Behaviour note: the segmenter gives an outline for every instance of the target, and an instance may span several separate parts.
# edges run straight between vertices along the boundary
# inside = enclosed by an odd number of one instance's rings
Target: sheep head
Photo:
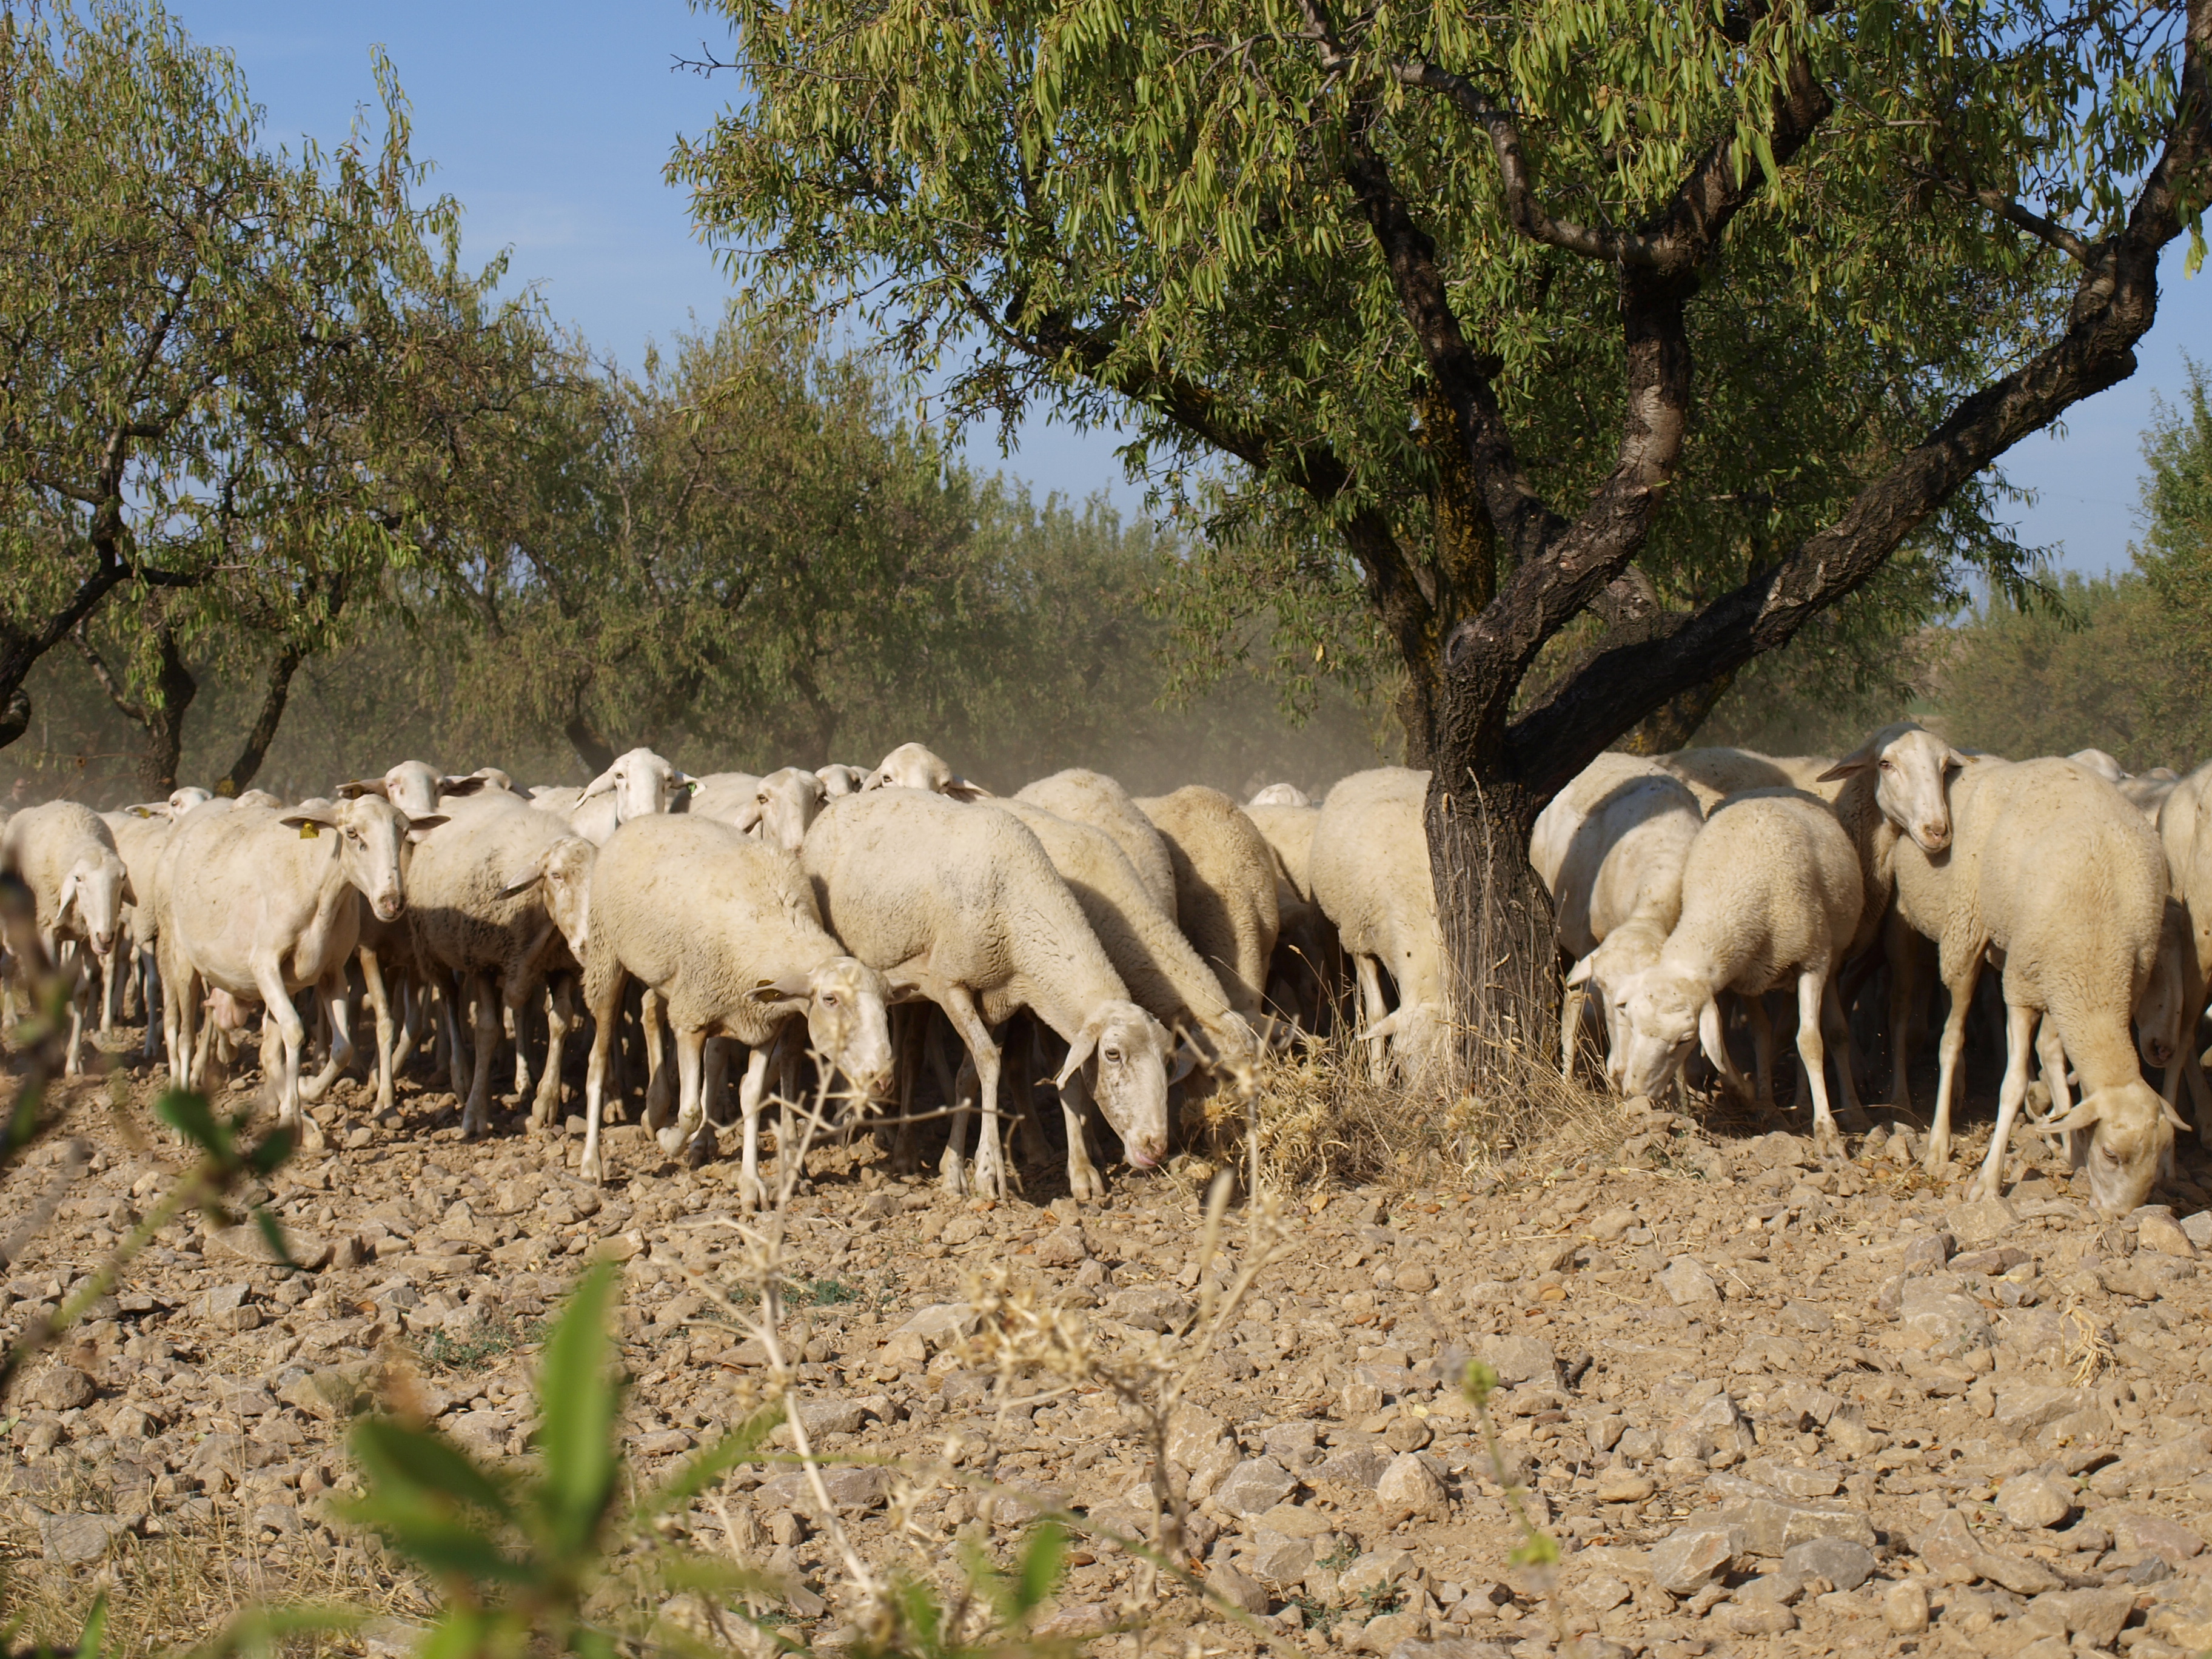
[[[1943,740],[1915,724],[1903,723],[1877,731],[1861,748],[1820,775],[1820,782],[1846,779],[1872,772],[1875,776],[1875,802],[1882,815],[1930,856],[1940,854],[1949,847],[1953,831],[1948,789],[1952,778],[1967,764],[1967,757]]]
[[[890,787],[909,787],[944,795],[957,800],[967,801],[991,798],[991,792],[953,773],[947,763],[922,744],[910,742],[896,747],[867,778],[862,787],[872,789]]]
[[[1624,991],[1632,981],[1657,963],[1666,933],[1656,925],[1638,919],[1615,928],[1576,969],[1587,982],[1605,1025],[1608,1054],[1622,1051],[1627,1022],[1624,1005]]]
[[[1655,966],[1630,977],[1618,993],[1619,1024],[1607,1070],[1619,1089],[1629,1097],[1654,1096],[1679,1073],[1698,1042],[1705,1011],[1715,1006],[1711,990],[1698,980]]]
[[[888,1030],[888,986],[881,974],[850,956],[831,957],[811,971],[806,979],[806,1018],[810,1047],[827,1058],[842,1073],[863,1100],[880,1098],[889,1091],[894,1074],[895,1054]]]
[[[396,921],[405,908],[402,848],[447,821],[434,811],[413,817],[392,805],[381,793],[366,793],[337,802],[314,800],[304,802],[279,821],[289,828],[336,832],[337,852],[347,881],[364,896],[379,921]]]
[[[578,793],[576,805],[603,794],[611,793],[616,799],[616,823],[670,811],[678,791],[690,789],[698,781],[648,748],[638,747],[626,752]]]
[[[817,769],[815,775],[823,786],[826,799],[834,799],[859,792],[865,785],[866,775],[859,769],[848,765],[835,763]]]
[[[590,880],[599,848],[581,836],[566,836],[556,840],[524,869],[515,872],[501,888],[500,896],[509,899],[535,890],[551,921],[578,961],[582,963],[588,945]]]
[[[1153,1169],[1166,1155],[1169,1128],[1167,1100],[1168,1071],[1174,1044],[1167,1030],[1142,1008],[1128,1001],[1104,1001],[1091,1014],[1075,1038],[1055,1083],[1063,1085],[1080,1069],[1088,1068],[1087,1079],[1094,1101],[1122,1142],[1125,1156],[1134,1169]]]
[[[823,783],[817,775],[788,766],[763,778],[753,799],[739,814],[736,826],[744,832],[757,833],[763,842],[796,854],[804,842],[807,829],[826,803],[827,797]]]
[[[2086,1155],[2075,1148],[2075,1159],[2088,1174],[2094,1203],[2106,1219],[2118,1219],[2145,1202],[2158,1170],[2170,1152],[2176,1129],[2188,1127],[2146,1083],[2135,1079],[2093,1092],[2063,1117],[2030,1126],[2039,1134],[2070,1134],[2086,1128],[2092,1131]]]
[[[74,918],[77,928],[98,957],[105,957],[112,951],[119,930],[122,908],[137,902],[125,867],[117,854],[103,849],[97,855],[90,854],[80,859],[64,878],[58,895],[57,920]]]

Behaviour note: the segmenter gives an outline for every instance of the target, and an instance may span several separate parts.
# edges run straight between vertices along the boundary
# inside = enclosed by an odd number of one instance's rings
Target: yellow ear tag
[[[317,825],[311,822],[302,823],[300,830],[300,838],[310,840],[318,838],[319,830]]]

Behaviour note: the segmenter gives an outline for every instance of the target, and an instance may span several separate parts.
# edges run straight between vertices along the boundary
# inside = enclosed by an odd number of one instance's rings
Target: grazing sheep
[[[2212,1088],[2207,1087],[2196,1038],[2212,988],[2212,763],[2178,781],[2158,811],[2157,828],[2168,865],[2170,894],[2182,906],[2184,941],[2180,1004],[2172,1020],[2172,1034],[2179,1048],[2178,1065],[2169,1068],[2162,1096],[2170,1107],[2175,1103],[2180,1077],[2188,1078],[2194,1115],[2200,1127],[2212,1122]]]
[[[640,747],[626,752],[578,793],[568,815],[572,832],[600,846],[620,824],[635,818],[672,811],[678,796],[697,782],[652,750]]]
[[[265,1009],[264,1056],[271,1058],[270,1026],[282,1054],[274,1066],[280,1126],[295,1131],[310,1151],[324,1145],[320,1127],[300,1111],[301,1102],[319,1100],[351,1058],[346,970],[358,942],[363,902],[378,919],[390,923],[407,908],[401,849],[444,823],[434,816],[412,822],[384,799],[372,797],[338,803],[310,800],[287,812],[240,803],[220,812],[200,808],[180,819],[157,866],[158,946],[171,1073],[179,1086],[188,1086],[200,985],[236,999],[257,999]],[[308,1081],[298,1075],[305,1028],[292,996],[312,987],[319,997],[331,1031],[331,1055],[323,1073]]]
[[[1018,792],[1015,798],[1076,822],[1091,824],[1114,837],[1157,904],[1170,919],[1177,919],[1175,869],[1164,837],[1116,779],[1083,769],[1070,769],[1031,782]]]
[[[1341,952],[1333,928],[1314,900],[1310,869],[1311,842],[1321,809],[1310,805],[1251,805],[1243,810],[1273,851],[1276,868],[1279,926],[1276,951],[1268,969],[1270,997],[1303,1030],[1319,1032],[1331,1011],[1333,990],[1341,975]]]
[[[1182,930],[1219,977],[1231,1006],[1249,1023],[1262,1020],[1267,969],[1280,927],[1273,852],[1253,823],[1225,793],[1200,786],[1188,786],[1165,796],[1139,799],[1135,803],[1160,832],[1168,847],[1176,884],[1176,916]]]
[[[159,1027],[153,1003],[158,1000],[158,976],[154,953],[157,924],[150,896],[155,889],[154,872],[176,823],[165,805],[158,809],[141,806],[100,815],[107,825],[127,872],[134,900],[124,908],[119,938],[127,938],[140,982],[145,1023],[141,1060],[150,1064],[156,1053]],[[103,985],[101,1030],[108,1030],[108,990]]]
[[[2172,1143],[2172,1112],[2142,1081],[2129,1025],[2156,964],[2166,901],[2167,870],[2158,837],[2104,778],[2067,759],[1972,766],[1951,784],[1951,808],[1956,828],[1948,856],[1939,863],[1900,841],[1895,863],[1899,915],[1940,945],[1941,971],[1953,1003],[1942,1039],[1938,1097],[1927,1159],[1932,1170],[1948,1162],[1951,1108],[1967,1007],[1984,960],[1999,960],[2007,1012],[2008,1062],[1991,1146],[1973,1190],[1984,1197],[1999,1192],[2010,1130],[2026,1095],[2038,1019],[2055,1022],[2058,1044],[2080,1076],[2084,1098],[2069,1111],[2034,1127],[2039,1133],[2067,1134],[2070,1153],[2087,1163],[2094,1200],[2106,1215],[2122,1215],[2140,1205]],[[2072,1136],[2081,1129],[2094,1129],[2086,1156]]]
[[[1168,1033],[1135,1003],[1034,833],[1009,813],[960,806],[933,793],[885,787],[834,801],[811,825],[800,854],[828,926],[860,960],[884,973],[896,999],[926,998],[945,1011],[974,1060],[985,1121],[973,1166],[975,1185],[986,1194],[1003,1196],[1005,1185],[997,1119],[1000,1054],[990,1029],[1024,1006],[1070,1046],[1059,1083],[1087,1066],[1091,1094],[1119,1135],[1133,1166],[1151,1168],[1165,1154]],[[968,1109],[957,1104],[942,1170],[948,1191],[967,1189],[962,1159]]]
[[[843,951],[821,925],[815,896],[796,858],[720,823],[678,815],[633,819],[611,836],[592,865],[582,921],[569,935],[570,947],[583,963],[586,1006],[597,1023],[587,1073],[586,1139],[580,1173],[589,1181],[603,1178],[599,1138],[606,1058],[627,980],[634,976],[660,994],[675,1036],[679,1079],[675,1122],[658,1130],[663,1152],[678,1152],[704,1125],[702,1060],[710,1037],[733,1038],[752,1050],[740,1093],[744,1123],[741,1201],[758,1206],[758,1114],[769,1054],[793,1017],[804,1013],[810,1045],[844,1073],[865,1098],[887,1087],[892,1066],[884,977]],[[787,1133],[779,1155],[792,1157],[793,1143]]]
[[[967,801],[989,797],[992,792],[953,773],[945,761],[920,743],[909,742],[896,747],[865,780],[862,787],[870,790],[890,787],[908,787],[938,793],[956,800]]]
[[[1585,987],[1602,1015],[1614,1007],[1608,990],[1654,964],[1680,915],[1683,861],[1705,821],[1696,797],[1686,783],[1641,757],[1601,754],[1543,809],[1532,830],[1530,861],[1553,898],[1561,947],[1573,960],[1561,1011],[1562,1072],[1572,1075],[1575,1040],[1583,1023]],[[1607,1030],[1607,1052],[1618,1049],[1621,1034]]]
[[[827,802],[823,785],[815,774],[788,766],[760,780],[751,805],[737,817],[735,828],[748,834],[756,834],[769,844],[795,853],[804,842],[806,830]]]
[[[569,1024],[568,977],[576,970],[553,915],[563,895],[583,884],[590,866],[593,844],[573,833],[562,818],[527,811],[466,812],[416,846],[410,870],[410,927],[422,963],[458,976],[474,1015],[474,1065],[461,1126],[472,1139],[488,1128],[491,1062],[504,1023],[517,1023],[550,975],[556,979],[549,1018],[549,1053],[532,1104],[532,1122],[541,1127],[555,1123],[561,1097],[561,1058]],[[518,1097],[530,1091],[528,1055],[517,1043],[515,1089]],[[503,1023],[492,1001],[494,978],[507,1013]]]
[[[1261,807],[1310,807],[1312,804],[1310,799],[1304,792],[1292,784],[1280,782],[1266,786],[1255,793],[1246,804],[1247,810]]]
[[[112,957],[125,908],[136,902],[135,889],[108,824],[89,808],[76,801],[57,800],[26,809],[9,818],[0,834],[0,860],[13,866],[34,896],[37,929],[50,961],[60,962],[58,942],[67,939],[83,944],[99,963],[103,996],[112,971]],[[94,993],[92,978],[82,975],[73,994],[64,1074],[76,1076],[81,1070],[85,1002]]]
[[[1386,1054],[1409,1085],[1442,1055],[1449,1014],[1443,939],[1437,916],[1424,816],[1430,774],[1401,768],[1383,768],[1352,775],[1331,787],[1312,837],[1310,866],[1315,899],[1338,931],[1345,951],[1353,957],[1370,1062],[1379,1076]],[[1398,1006],[1388,1012],[1381,973],[1386,968],[1397,986]]]
[[[1763,790],[1733,795],[1718,805],[1690,847],[1680,877],[1680,917],[1653,966],[1629,978],[1615,991],[1617,1029],[1623,1037],[1613,1060],[1620,1086],[1629,1096],[1650,1096],[1674,1079],[1700,1038],[1707,1056],[1740,1093],[1749,1091],[1726,1053],[1717,997],[1723,990],[1757,999],[1786,979],[1795,978],[1799,1011],[1797,1044],[1814,1102],[1815,1144],[1823,1152],[1840,1152],[1842,1141],[1829,1107],[1823,1029],[1841,1036],[1844,1022],[1832,978],[1860,920],[1863,891],[1856,851],[1825,803],[1802,791]],[[1847,1107],[1856,1108],[1845,1048],[1838,1054],[1838,1079]]]
[[[1133,1001],[1170,1029],[1194,1024],[1204,1039],[1196,1054],[1218,1072],[1249,1072],[1258,1065],[1263,1045],[1251,1024],[1230,1006],[1216,975],[1172,921],[1158,909],[1119,847],[1101,830],[1059,817],[1025,801],[994,802],[1031,830],[1073,895]],[[1081,1200],[1103,1195],[1104,1187],[1084,1146],[1084,1086],[1079,1074],[1061,1085],[1060,1091],[1066,1131],[1070,1192]],[[1177,1082],[1187,1067],[1179,1067],[1168,1080]]]
[[[841,763],[832,763],[817,769],[816,775],[823,786],[826,799],[834,799],[859,792],[865,785],[866,774],[860,769]]]

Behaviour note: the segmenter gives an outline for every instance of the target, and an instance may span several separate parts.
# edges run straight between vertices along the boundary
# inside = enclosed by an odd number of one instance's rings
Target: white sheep
[[[1823,786],[1823,775],[1834,763],[1824,757],[1773,757],[1743,749],[1719,747],[1681,750],[1653,757],[1655,763],[1684,781],[1697,796],[1703,809],[1709,813],[1720,800],[1738,793],[1765,788],[1796,788],[1832,800],[1833,791]]]
[[[135,903],[136,893],[108,824],[94,811],[76,801],[55,800],[15,813],[0,832],[0,860],[14,866],[33,894],[36,908],[36,926],[49,960],[60,963],[59,944],[65,939],[82,943],[98,963],[102,996],[112,981],[113,955],[126,908]],[[64,1075],[81,1072],[85,1004],[94,993],[91,976],[82,976],[71,996],[70,1028],[65,1054]]]
[[[603,1178],[599,1137],[606,1058],[626,981],[634,976],[660,994],[675,1037],[679,1083],[674,1123],[657,1129],[662,1151],[673,1154],[704,1127],[702,1059],[710,1037],[732,1038],[752,1050],[740,1095],[744,1123],[741,1200],[758,1205],[758,1114],[769,1055],[791,1018],[804,1014],[809,1043],[869,1099],[888,1086],[892,1066],[884,977],[851,956],[823,928],[808,878],[792,854],[711,820],[675,815],[635,818],[612,835],[592,864],[581,915],[569,912],[569,947],[585,964],[585,1004],[597,1023],[587,1072],[586,1138],[580,1172],[589,1181]],[[787,1133],[779,1155],[792,1157],[794,1144]]]
[[[1106,833],[1017,799],[993,803],[1030,829],[1070,890],[1132,1000],[1169,1028],[1194,1024],[1204,1036],[1203,1057],[1219,1070],[1249,1072],[1259,1064],[1263,1045],[1250,1024],[1230,1006],[1218,976],[1181,931],[1155,904],[1121,848]],[[1060,1090],[1066,1132],[1070,1193],[1080,1200],[1103,1197],[1104,1187],[1084,1146],[1082,1079],[1070,1077]]]
[[[1200,786],[1187,786],[1165,796],[1139,799],[1135,803],[1154,823],[1167,844],[1176,881],[1176,916],[1182,931],[1218,975],[1231,1006],[1249,1023],[1262,1021],[1268,966],[1280,927],[1273,852],[1254,823],[1225,793]]]
[[[985,1121],[974,1164],[975,1184],[987,1195],[1005,1194],[997,1113],[1000,1054],[990,1029],[1024,1006],[1070,1046],[1059,1082],[1087,1066],[1091,1094],[1119,1135],[1132,1165],[1149,1169],[1165,1155],[1168,1032],[1135,1003],[1033,832],[1010,814],[957,805],[933,793],[885,787],[833,801],[811,827],[800,854],[828,926],[857,957],[884,973],[896,999],[926,998],[945,1011],[975,1063]],[[967,1109],[957,1104],[942,1171],[948,1190],[966,1190],[963,1157]]]
[[[2170,769],[2161,767],[2143,774],[2127,776],[2118,781],[2116,787],[2125,799],[2154,824],[2158,822],[2164,804],[2179,785],[2179,780]]]
[[[751,805],[737,817],[734,826],[742,832],[755,834],[769,844],[795,853],[803,843],[808,828],[827,802],[824,787],[817,775],[795,767],[786,767],[759,780]]]
[[[2175,1104],[2180,1077],[2187,1076],[2194,1115],[2199,1126],[2212,1122],[2212,1093],[2203,1072],[2197,1036],[2212,986],[2212,763],[2177,782],[2159,810],[2156,825],[2168,865],[2170,893],[2182,908],[2181,985],[2178,1006],[2170,1018],[2171,1034],[2178,1049],[2178,1062],[2169,1067],[2162,1096],[2169,1106]]]
[[[816,769],[816,776],[823,784],[826,799],[834,799],[859,792],[865,785],[866,774],[860,769],[841,763],[832,763]]]
[[[648,748],[638,747],[619,756],[609,768],[577,793],[568,815],[572,832],[597,845],[602,845],[617,826],[634,818],[672,811],[678,795],[698,781]]]
[[[337,793],[341,799],[356,799],[371,793],[386,799],[411,818],[431,816],[448,808],[453,802],[477,795],[490,787],[489,769],[468,775],[441,775],[437,769],[421,761],[404,761],[391,767],[380,778],[357,780],[339,785]],[[506,793],[503,788],[493,790],[495,799]]]
[[[2106,751],[2094,748],[2087,748],[2067,757],[2075,764],[2112,784],[2118,786],[2127,775],[2116,758]]]
[[[282,1051],[275,1071],[279,1122],[311,1151],[325,1144],[320,1128],[300,1111],[301,1101],[319,1099],[351,1058],[346,969],[357,945],[362,906],[387,923],[407,908],[401,848],[442,823],[435,816],[412,822],[381,798],[337,802],[308,801],[289,811],[240,803],[222,811],[198,809],[179,820],[157,865],[158,946],[171,1073],[179,1086],[189,1086],[199,985],[264,1005],[265,1056],[274,1042]],[[305,1029],[293,995],[312,987],[320,1000],[331,1031],[331,1058],[322,1074],[308,1082],[298,1074]]]
[[[754,808],[761,780],[757,775],[742,772],[720,772],[704,775],[696,779],[687,801],[680,802],[670,810],[678,813],[735,825]]]
[[[154,1007],[160,994],[154,951],[157,924],[149,896],[155,889],[154,872],[175,823],[166,804],[156,806],[135,806],[100,815],[108,827],[129,876],[134,900],[124,908],[118,946],[127,945],[139,984],[145,1019],[141,1059],[150,1064],[157,1050],[159,1024]],[[104,984],[101,1030],[108,1030],[108,989]]]
[[[1260,807],[1310,807],[1312,804],[1310,797],[1296,786],[1286,782],[1279,782],[1266,786],[1255,792],[1245,805],[1248,811]]]
[[[1409,1085],[1442,1056],[1449,1012],[1443,950],[1424,817],[1429,773],[1396,767],[1352,774],[1330,788],[1312,837],[1310,865],[1315,899],[1338,931],[1345,951],[1353,957],[1371,1065],[1379,1075],[1386,1054]],[[1398,1006],[1389,1010],[1381,975],[1386,969],[1396,985]]]
[[[1553,896],[1561,948],[1573,959],[1561,1008],[1562,1071],[1571,1076],[1587,994],[1607,1015],[1614,1006],[1608,990],[1655,963],[1680,915],[1683,860],[1705,821],[1697,798],[1686,783],[1642,757],[1602,753],[1544,808],[1532,830],[1530,862]],[[1607,1030],[1607,1051],[1618,1047],[1620,1033]]]
[[[1754,1000],[1786,980],[1795,980],[1799,1014],[1797,1044],[1814,1103],[1815,1146],[1826,1153],[1842,1150],[1826,1090],[1823,1025],[1840,1036],[1844,1022],[1832,978],[1860,920],[1863,893],[1857,853],[1824,801],[1801,791],[1774,790],[1740,793],[1720,803],[1691,845],[1680,874],[1680,917],[1653,965],[1615,989],[1616,1027],[1623,1038],[1613,1056],[1613,1072],[1625,1094],[1650,1096],[1679,1076],[1684,1062],[1698,1042],[1733,1088],[1749,1091],[1726,1052],[1717,998],[1724,989]],[[1845,1048],[1838,1054],[1838,1079],[1847,1106],[1856,1108]]]
[[[1163,836],[1119,782],[1109,775],[1083,769],[1070,769],[1030,782],[1014,797],[1075,822],[1091,824],[1113,837],[1138,873],[1157,905],[1173,920],[1177,918],[1174,866]]]
[[[422,963],[458,977],[473,1009],[476,1053],[461,1126],[471,1139],[488,1128],[491,1064],[504,1024],[518,1024],[550,976],[555,981],[549,1013],[549,1052],[532,1104],[532,1123],[544,1127],[558,1121],[562,1045],[570,1025],[569,978],[576,970],[554,915],[561,902],[586,879],[593,847],[561,818],[530,811],[486,811],[461,814],[416,848],[409,872],[410,931]],[[530,1090],[528,1054],[516,1044],[516,1095]],[[494,981],[507,1014],[503,1022],[493,1002]]]
[[[1269,968],[1269,997],[1304,1030],[1318,1030],[1328,1012],[1334,988],[1340,975],[1340,951],[1333,928],[1314,900],[1310,873],[1310,848],[1321,808],[1310,805],[1249,805],[1243,811],[1271,848],[1276,866],[1279,924],[1276,950]]]
[[[1999,1192],[2010,1131],[2027,1090],[2039,1020],[2056,1023],[2057,1043],[2081,1078],[2084,1098],[2070,1110],[2036,1127],[2039,1133],[2065,1134],[2076,1158],[2085,1157],[2094,1200],[2106,1215],[2124,1214],[2141,1204],[2170,1147],[2176,1118],[2142,1080],[2129,1026],[2154,969],[2166,914],[2167,870],[2158,837],[2104,778],[2071,761],[2055,758],[1969,767],[1951,785],[1954,841],[1940,864],[1905,841],[1896,849],[1897,904],[1901,917],[1939,945],[1942,977],[1953,1001],[1941,1042],[1938,1097],[1927,1159],[1932,1170],[1948,1162],[1951,1108],[1967,1008],[1985,959],[2002,962],[2008,1056],[1990,1148],[1973,1189],[1984,1197]],[[2094,1129],[2085,1156],[2072,1136]]]
[[[911,788],[939,793],[954,800],[969,801],[989,797],[992,792],[952,772],[948,763],[921,743],[909,742],[895,748],[866,779],[861,787],[870,790],[892,787]]]

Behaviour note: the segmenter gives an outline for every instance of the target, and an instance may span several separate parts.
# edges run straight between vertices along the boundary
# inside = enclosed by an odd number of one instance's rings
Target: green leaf
[[[1013,1592],[1008,1617],[1014,1621],[1023,1620],[1051,1594],[1059,1579],[1066,1557],[1066,1534],[1058,1523],[1048,1519],[1038,1522],[1016,1565],[1013,1577]]]
[[[107,1594],[103,1590],[97,1595],[87,1615],[76,1644],[77,1659],[100,1659],[108,1615]]]
[[[545,1462],[538,1486],[540,1506],[556,1548],[564,1554],[580,1551],[592,1542],[612,1495],[616,1468],[611,1433],[619,1397],[610,1364],[611,1346],[605,1327],[614,1282],[613,1268],[602,1262],[583,1275],[542,1352],[539,1386],[541,1425],[538,1441]]]
[[[257,1227],[283,1265],[295,1272],[301,1271],[300,1265],[291,1254],[280,1222],[276,1214],[265,1207],[256,1209],[252,1215]]]
[[[715,1443],[698,1452],[641,1505],[636,1517],[641,1524],[660,1515],[681,1510],[738,1464],[750,1461],[784,1419],[785,1408],[780,1401],[757,1412],[744,1422],[726,1431]]]
[[[474,1505],[502,1520],[512,1519],[512,1506],[496,1482],[460,1449],[434,1430],[413,1428],[384,1418],[365,1419],[356,1425],[351,1436],[355,1455],[376,1490],[403,1492],[416,1501],[440,1499],[458,1505]]]

